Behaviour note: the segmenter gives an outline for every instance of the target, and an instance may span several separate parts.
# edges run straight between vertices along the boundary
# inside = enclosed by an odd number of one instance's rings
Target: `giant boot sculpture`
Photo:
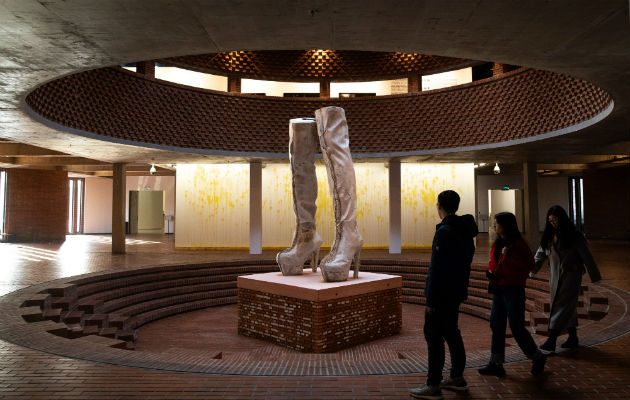
[[[358,278],[358,272],[360,265],[360,253],[363,241],[357,227],[356,218],[357,201],[356,194],[356,182],[354,169],[349,147],[349,140],[348,129],[344,110],[339,107],[325,107],[315,111],[318,134],[323,157],[326,166],[330,191],[333,198],[333,205],[335,220],[335,237],[330,252],[320,263],[321,271],[324,280],[329,282],[346,281],[353,261],[354,263],[354,278]]]
[[[310,258],[313,272],[317,270],[318,255],[322,240],[316,230],[315,219],[317,194],[318,190],[314,159],[318,144],[317,140],[316,125],[313,119],[301,119],[290,119],[289,132],[290,137],[289,148],[289,154],[291,171],[293,206],[296,218],[296,226],[291,247],[277,254],[276,260],[283,275],[298,275],[302,274],[305,261]]]

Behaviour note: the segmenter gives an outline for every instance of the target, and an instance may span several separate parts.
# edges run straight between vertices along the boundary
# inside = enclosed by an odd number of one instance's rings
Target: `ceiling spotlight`
[[[153,163],[149,171],[151,175],[156,175],[157,171],[154,164]]]
[[[498,163],[495,163],[494,169],[493,170],[494,174],[500,174],[501,171],[499,165],[498,167]]]

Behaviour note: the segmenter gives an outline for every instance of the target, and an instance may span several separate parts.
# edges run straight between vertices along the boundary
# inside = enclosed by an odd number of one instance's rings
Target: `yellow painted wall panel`
[[[215,164],[207,165],[185,164],[177,166],[176,185],[176,232],[175,243],[176,247],[247,247],[249,243],[249,164]]]
[[[388,170],[383,163],[359,163],[355,165],[357,185],[357,223],[364,241],[364,247],[388,247],[389,243],[389,193]]]
[[[249,166],[245,164],[224,165],[178,165],[176,191],[176,247],[247,247],[249,243]],[[414,164],[402,163],[401,168],[401,181],[402,245],[410,247],[421,247],[430,246],[436,224],[440,222],[435,206],[438,194],[443,190],[450,189],[457,191],[462,199],[458,214],[474,213],[474,169],[472,164]],[[366,247],[387,247],[389,243],[389,215],[388,170],[383,163],[355,163],[358,208],[357,221]],[[295,222],[292,200],[289,164],[265,164],[262,173],[262,243],[264,247],[290,247]],[[330,246],[334,238],[334,215],[325,166],[318,160],[316,167],[318,190],[316,224],[325,246]]]
[[[401,168],[401,225],[402,245],[412,247],[426,247],[431,245],[436,226],[440,221],[436,208],[437,196],[441,191],[450,189],[455,191],[460,195],[461,201],[457,214],[474,214],[474,199],[475,195],[474,178],[474,164],[432,164],[424,163],[420,164],[402,163]]]
[[[387,246],[389,235],[388,186],[387,170],[383,164],[373,164],[361,163],[355,165],[355,171],[357,182],[357,201],[358,205],[357,220],[360,231],[364,238],[364,246]],[[295,228],[295,217],[292,204],[290,169],[288,164],[267,164],[263,170],[263,247],[290,247],[293,232]],[[318,181],[318,190],[316,220],[317,229],[323,240],[323,246],[330,246],[334,238],[334,214],[326,170],[322,163],[318,162],[316,166],[316,173]]]

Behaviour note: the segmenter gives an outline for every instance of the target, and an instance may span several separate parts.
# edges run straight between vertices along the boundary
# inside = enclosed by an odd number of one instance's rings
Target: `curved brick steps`
[[[21,310],[22,318],[29,323],[50,320],[58,323],[50,332],[69,338],[79,338],[88,335],[96,335],[120,340],[115,346],[132,350],[138,327],[164,317],[208,307],[237,303],[236,279],[240,275],[278,271],[274,260],[236,261],[162,266],[110,273],[90,275],[52,286],[23,302]],[[403,302],[425,305],[424,291],[429,262],[422,261],[381,260],[362,260],[362,270],[397,275],[403,277]],[[528,280],[526,295],[527,322],[531,324],[535,333],[547,335],[549,290],[546,274]],[[492,301],[492,295],[487,292],[487,281],[485,277],[486,264],[473,264],[470,277],[469,298],[461,307],[462,312],[489,320]],[[580,299],[580,318],[601,319],[608,313],[608,299],[584,285],[582,289],[584,294]]]
[[[211,292],[219,290],[236,289],[236,275],[233,279],[217,282],[212,281],[213,277],[207,277],[196,279],[177,280],[171,283],[167,281],[163,282],[135,285],[136,286],[104,292],[102,297],[98,294],[93,295],[79,301],[79,307],[83,304],[100,302],[104,303],[100,306],[95,308],[95,312],[106,313],[118,312],[121,308],[156,299],[190,293],[199,292]]]

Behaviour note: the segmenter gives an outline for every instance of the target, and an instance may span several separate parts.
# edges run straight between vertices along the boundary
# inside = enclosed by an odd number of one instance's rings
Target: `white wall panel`
[[[179,164],[177,168],[176,203],[176,230],[175,243],[176,247],[248,247],[249,243],[249,164],[235,164],[191,165]]]
[[[102,178],[85,178],[84,220],[84,234],[105,233],[112,233],[112,206],[113,196],[112,192],[113,188],[112,183],[112,179]]]

